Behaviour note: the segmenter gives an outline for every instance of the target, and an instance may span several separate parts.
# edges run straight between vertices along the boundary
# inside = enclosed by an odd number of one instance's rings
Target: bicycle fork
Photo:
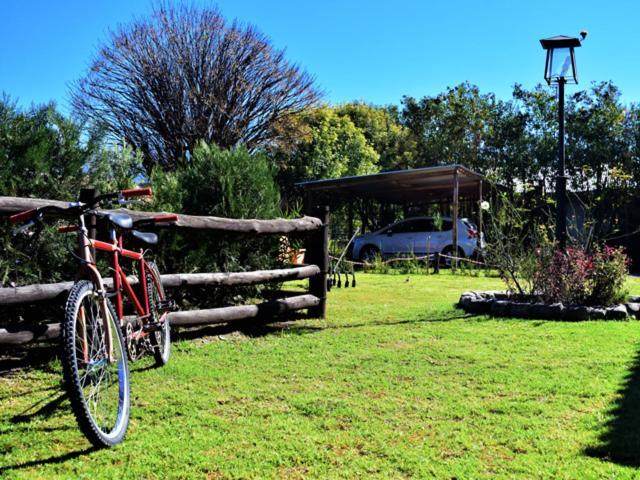
[[[95,261],[91,253],[91,244],[88,238],[88,231],[85,225],[84,214],[80,218],[80,227],[78,231],[79,244],[84,273],[91,280],[95,287],[99,287],[96,293],[100,296],[100,307],[103,324],[103,329],[105,336],[105,347],[108,357],[108,362],[111,363],[115,360],[112,337],[112,326],[109,318],[111,314],[107,304],[107,298],[102,277],[95,265]],[[89,352],[84,308],[81,306],[80,316],[83,341],[83,353],[84,359],[88,364],[89,358]]]

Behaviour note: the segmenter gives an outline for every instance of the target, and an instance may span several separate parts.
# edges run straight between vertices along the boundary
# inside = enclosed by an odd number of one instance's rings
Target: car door
[[[415,220],[413,223],[413,252],[417,255],[425,255],[429,249],[429,251],[433,251],[433,241],[434,227],[432,219],[428,218],[421,218]]]
[[[446,246],[452,245],[452,236],[453,224],[451,220],[446,219],[442,221],[441,231],[439,231],[437,236],[438,240],[438,251],[442,251]]]
[[[452,221],[443,218],[440,222],[433,222],[433,231],[430,237],[430,253],[434,253],[441,252],[446,246],[451,244],[452,239],[452,235],[451,231],[452,227]]]
[[[413,228],[413,221],[408,220],[396,224],[389,227],[385,230],[381,244],[383,254],[388,255],[393,255],[406,253],[410,253],[413,248],[414,235]]]

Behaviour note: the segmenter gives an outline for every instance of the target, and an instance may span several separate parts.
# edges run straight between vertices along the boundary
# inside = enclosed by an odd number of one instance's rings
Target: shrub
[[[623,301],[627,293],[624,287],[625,280],[628,273],[629,265],[629,260],[622,247],[615,248],[607,246],[601,248],[596,248],[591,258],[591,269],[590,282],[591,294],[588,302],[595,304],[608,304],[619,303]]]
[[[154,189],[153,209],[196,215],[209,215],[234,218],[273,218],[279,215],[279,193],[274,180],[274,171],[270,163],[264,155],[251,153],[245,148],[226,150],[202,143],[195,149],[189,165],[170,172],[155,168],[150,178]],[[278,238],[274,236],[257,237],[243,236],[215,235],[210,231],[179,231],[170,230],[162,232],[160,244],[159,261],[163,272],[194,272],[245,271],[273,267],[278,257]],[[224,289],[211,291],[211,289],[189,290],[194,302],[200,306],[227,303],[236,295],[255,295],[256,288],[234,290]]]
[[[624,287],[625,278],[628,272],[628,259],[622,248],[598,247],[590,254],[579,248],[568,248],[564,251],[553,248],[538,248],[536,252],[538,264],[533,276],[534,291],[541,296],[545,302],[560,302],[569,304],[610,305],[623,301],[626,293]]]
[[[537,268],[533,273],[532,283],[535,291],[539,293],[546,302],[583,303],[589,298],[590,290],[589,280],[592,268],[592,261],[582,249],[568,248],[564,251],[539,247],[536,251],[538,262]]]

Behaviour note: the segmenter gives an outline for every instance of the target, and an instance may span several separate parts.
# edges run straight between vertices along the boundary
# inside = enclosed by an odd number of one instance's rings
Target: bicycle
[[[98,204],[116,201],[120,205],[138,202],[128,198],[152,195],[151,188],[135,188],[97,196],[90,201],[73,203],[66,208],[46,206],[19,213],[10,217],[11,223],[23,223],[18,232],[36,225],[40,228],[45,217],[50,216],[75,220],[76,224],[58,228],[61,233],[77,232],[79,254],[71,253],[81,262],[76,280],[69,293],[61,326],[63,375],[73,411],[80,429],[93,445],[99,447],[111,447],[122,441],[128,427],[130,411],[130,383],[127,356],[133,360],[148,352],[152,352],[158,365],[165,365],[170,356],[170,325],[166,314],[175,307],[173,302],[166,299],[157,266],[145,260],[145,246],[157,243],[156,234],[136,231],[132,227],[149,223],[175,222],[177,215],[163,215],[135,222],[126,214],[95,211]],[[110,252],[113,275],[113,291],[108,292],[96,264],[92,250]],[[110,243],[89,238],[85,216],[92,215],[108,227]],[[141,295],[137,295],[120,264],[120,256],[138,262]],[[133,305],[136,315],[128,318],[123,315],[123,292]],[[141,245],[138,252],[124,248],[123,238],[126,233]],[[117,311],[109,300],[116,296]]]

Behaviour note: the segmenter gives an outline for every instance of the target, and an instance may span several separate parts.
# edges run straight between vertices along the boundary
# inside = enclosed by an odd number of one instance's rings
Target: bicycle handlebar
[[[10,223],[14,224],[25,221],[30,220],[35,214],[37,210],[38,209],[29,209],[31,210],[24,211],[13,215],[9,217],[9,219]]]
[[[177,214],[161,214],[163,215],[158,215],[153,217],[153,221],[156,223],[167,222],[176,222],[180,219],[179,218]]]
[[[123,198],[127,198],[143,196],[152,196],[153,193],[151,188],[147,187],[143,188],[136,188],[121,190],[120,193]]]
[[[40,207],[15,214],[9,217],[9,221],[14,224],[19,223],[25,223],[32,220],[38,216],[47,213],[56,213],[64,217],[71,216],[79,213],[80,206],[75,205],[65,208],[49,205]]]
[[[140,226],[152,224],[165,223],[176,222],[180,219],[177,214],[161,214],[153,217],[145,218],[137,220],[133,222],[134,226]]]

